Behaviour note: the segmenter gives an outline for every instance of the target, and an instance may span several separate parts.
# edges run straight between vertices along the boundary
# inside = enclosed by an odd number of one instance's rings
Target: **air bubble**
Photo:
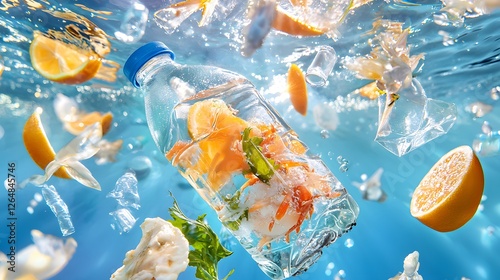
[[[350,248],[354,246],[354,241],[350,238],[349,238],[345,240],[344,245],[348,248]]]
[[[328,130],[323,130],[319,133],[321,133],[321,137],[325,139],[328,139],[330,136],[330,134]]]

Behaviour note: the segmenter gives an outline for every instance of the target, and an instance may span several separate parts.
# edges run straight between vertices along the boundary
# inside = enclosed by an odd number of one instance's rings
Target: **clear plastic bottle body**
[[[302,273],[320,257],[322,248],[333,242],[354,225],[359,211],[357,204],[322,161],[309,153],[307,148],[273,108],[264,100],[250,82],[240,75],[218,68],[206,66],[187,66],[174,63],[169,56],[163,55],[151,59],[138,73],[137,80],[144,91],[147,120],[154,139],[162,152],[214,210],[225,227],[230,230],[268,276],[273,279],[281,279]],[[208,133],[198,133],[200,129],[213,129]]]

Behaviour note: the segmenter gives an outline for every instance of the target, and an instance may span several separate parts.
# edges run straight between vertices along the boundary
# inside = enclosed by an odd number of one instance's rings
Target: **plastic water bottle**
[[[141,47],[132,54],[124,65],[124,73],[133,84],[144,92],[146,118],[153,138],[159,148],[199,194],[217,213],[221,222],[238,240],[268,276],[273,279],[281,279],[299,274],[307,269],[320,257],[322,249],[333,242],[355,225],[359,210],[356,203],[320,158],[311,155],[306,145],[299,140],[297,135],[245,77],[227,70],[209,66],[177,64],[174,60],[174,53],[161,42],[151,42]]]

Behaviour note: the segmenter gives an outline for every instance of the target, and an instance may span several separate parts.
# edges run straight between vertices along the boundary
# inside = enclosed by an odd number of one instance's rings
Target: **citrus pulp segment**
[[[292,64],[289,69],[288,74],[287,81],[288,85],[288,89],[290,96],[290,100],[293,106],[297,112],[304,116],[306,115],[307,111],[307,105],[308,101],[307,94],[307,89],[305,77],[302,71],[296,64]]]
[[[40,119],[41,110],[37,109],[30,117],[25,124],[23,131],[23,141],[27,151],[32,159],[40,168],[44,169],[50,162],[54,160],[56,155],[48,139]],[[61,167],[53,174],[56,176],[61,178],[70,179],[72,178],[67,172],[65,168]]]
[[[32,66],[43,77],[56,82],[67,84],[78,84],[89,80],[95,76],[102,64],[101,59],[98,55],[90,51],[84,50],[77,47],[58,40],[49,38],[39,33],[35,33],[34,37],[29,50]]]
[[[411,214],[420,221],[431,228],[441,232],[446,232],[455,230],[462,226],[471,219],[477,210],[480,203],[484,187],[484,175],[480,162],[470,147],[466,146],[461,146],[452,150],[442,157],[430,170],[425,176],[415,190],[413,194],[410,207]]]

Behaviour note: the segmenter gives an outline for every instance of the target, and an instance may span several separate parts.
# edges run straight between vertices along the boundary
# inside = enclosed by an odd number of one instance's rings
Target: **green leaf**
[[[226,249],[220,242],[217,235],[213,231],[204,221],[205,214],[200,216],[195,220],[188,218],[180,209],[174,197],[173,206],[169,208],[169,212],[173,220],[169,220],[174,226],[180,229],[185,236],[192,248],[189,253],[189,265],[197,268],[195,275],[198,279],[207,280],[218,280],[218,273],[217,266],[219,261],[224,258],[229,256],[233,253]],[[225,280],[230,274],[231,276],[232,271],[224,278]]]
[[[272,159],[268,159],[263,155],[259,146],[263,140],[263,138],[257,137],[250,137],[250,132],[251,128],[246,128],[243,133],[242,140],[242,148],[246,158],[246,160],[250,167],[252,173],[257,177],[264,183],[268,183],[274,174],[274,172],[278,167]]]

